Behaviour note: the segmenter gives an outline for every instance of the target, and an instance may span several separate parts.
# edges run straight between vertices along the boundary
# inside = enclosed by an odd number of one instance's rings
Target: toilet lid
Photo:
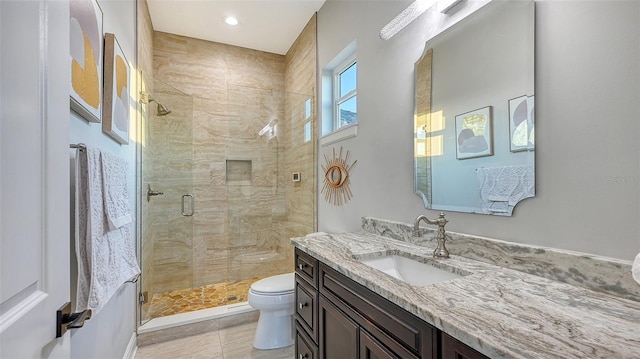
[[[251,290],[255,293],[270,295],[275,295],[289,292],[293,292],[295,283],[294,273],[288,273],[265,278],[253,283],[251,286]]]

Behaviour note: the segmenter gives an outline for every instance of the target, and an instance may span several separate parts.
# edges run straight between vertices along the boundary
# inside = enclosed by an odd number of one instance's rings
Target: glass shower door
[[[140,307],[140,319],[142,324],[153,318],[178,313],[188,304],[192,292],[193,282],[193,223],[196,210],[193,188],[193,98],[162,82],[146,76],[143,80],[144,91],[141,95],[142,132],[141,157],[141,214],[142,262],[141,291],[146,300]]]

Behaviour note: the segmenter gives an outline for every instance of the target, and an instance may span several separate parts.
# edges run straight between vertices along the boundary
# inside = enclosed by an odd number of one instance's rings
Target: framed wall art
[[[483,108],[468,112],[455,117],[456,140],[456,159],[464,159],[488,156],[493,155],[492,118],[492,107],[488,106]]]
[[[103,26],[103,14],[96,0],[70,0],[70,46],[71,68],[70,91],[70,108],[89,122],[100,122],[102,110],[102,80],[103,70],[102,66]]]
[[[129,138],[130,94],[130,70],[128,62],[114,34],[105,33],[104,90],[103,131],[122,144],[128,144]]]

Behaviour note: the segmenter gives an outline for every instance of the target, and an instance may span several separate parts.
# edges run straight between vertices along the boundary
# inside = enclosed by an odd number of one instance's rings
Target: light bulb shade
[[[228,16],[224,17],[224,22],[229,25],[231,26],[235,26],[239,24],[239,22],[237,18],[233,16]]]

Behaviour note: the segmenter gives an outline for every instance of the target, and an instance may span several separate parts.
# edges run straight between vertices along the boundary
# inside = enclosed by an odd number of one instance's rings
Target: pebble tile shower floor
[[[231,282],[227,282],[193,288],[189,288],[154,294],[151,300],[148,312],[148,318],[154,318],[204,309],[243,302],[247,301],[247,297],[251,284],[263,278],[261,277],[255,277],[246,280]]]

